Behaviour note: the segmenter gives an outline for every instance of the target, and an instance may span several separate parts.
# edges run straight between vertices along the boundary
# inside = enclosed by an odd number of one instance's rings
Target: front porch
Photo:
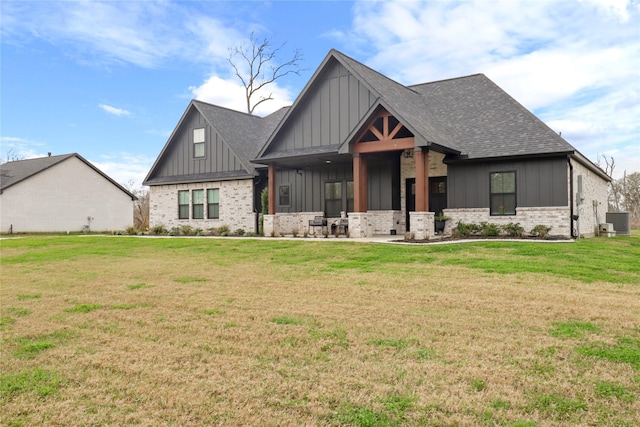
[[[317,237],[333,235],[356,238],[365,238],[382,235],[392,235],[403,236],[413,240],[427,240],[435,237],[434,224],[435,213],[431,212],[410,212],[410,232],[406,232],[402,221],[403,215],[402,211],[369,211],[344,213],[343,218],[324,218],[323,212],[277,213],[264,216],[263,226],[265,236],[278,237],[290,235],[295,236],[312,236]],[[313,225],[318,217],[325,219],[318,225]]]

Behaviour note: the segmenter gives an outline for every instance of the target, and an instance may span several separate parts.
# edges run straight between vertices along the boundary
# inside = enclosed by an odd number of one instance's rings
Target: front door
[[[410,231],[410,212],[415,210],[416,203],[415,192],[416,182],[415,178],[406,178],[405,194],[406,204],[405,209],[406,207],[406,232]]]
[[[442,213],[443,209],[447,209],[447,177],[446,176],[442,177],[433,177],[429,178],[429,210],[435,213],[436,216]]]

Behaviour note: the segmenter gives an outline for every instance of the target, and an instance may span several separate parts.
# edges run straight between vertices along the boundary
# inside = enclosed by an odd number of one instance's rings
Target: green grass
[[[640,370],[640,338],[627,336],[619,338],[617,344],[612,344],[596,342],[583,345],[576,348],[577,352],[582,355],[591,356],[619,363],[628,363],[636,370]]]
[[[554,322],[553,325],[554,328],[549,331],[550,335],[557,337],[581,338],[585,336],[584,332],[588,332],[592,333],[599,332],[600,328],[590,322],[569,321],[567,322]]]
[[[18,296],[17,294],[17,299],[20,301],[28,300],[33,299],[38,299],[40,298],[40,294],[19,294]]]
[[[548,425],[637,425],[640,390],[640,342],[637,305],[640,295],[640,238],[590,239],[572,243],[472,242],[450,245],[399,245],[365,244],[327,239],[147,239],[135,237],[63,236],[15,239],[2,241],[2,269],[14,279],[0,288],[2,301],[0,366],[3,407],[0,425],[113,425],[260,425],[264,420],[281,425],[379,426],[456,425],[539,426]]]
[[[547,415],[553,419],[565,421],[575,419],[580,416],[577,414],[588,409],[587,403],[579,399],[573,399],[567,398],[557,393],[537,395],[535,396],[528,406],[529,410],[537,410]]]
[[[65,381],[55,372],[37,368],[28,370],[17,373],[12,373],[5,375],[0,375],[0,401],[7,402],[24,393],[34,393],[41,398],[57,393]]]
[[[209,280],[205,278],[195,277],[186,276],[188,277],[183,277],[175,278],[174,281],[180,283],[187,283],[202,282],[206,282]]]
[[[631,402],[635,400],[635,395],[623,386],[617,383],[609,381],[598,381],[595,385],[595,393],[597,397],[607,399],[618,399],[627,402]]]
[[[72,307],[68,308],[64,310],[65,312],[74,313],[89,313],[89,312],[103,308],[103,304],[77,304]]]
[[[304,323],[304,319],[288,316],[279,316],[271,319],[271,322],[280,325],[300,325]]]
[[[50,262],[77,261],[99,257],[109,257],[115,260],[140,252],[148,251],[152,247],[156,250],[188,251],[202,255],[203,259],[216,259],[219,264],[228,263],[231,259],[246,260],[267,253],[272,264],[303,266],[309,264],[320,263],[325,272],[348,270],[367,272],[383,271],[395,265],[434,263],[444,265],[460,265],[490,273],[511,274],[523,272],[538,273],[570,278],[587,283],[599,281],[618,283],[640,283],[640,238],[621,236],[610,239],[593,238],[580,240],[574,243],[495,242],[469,242],[447,245],[353,245],[343,244],[344,250],[331,254],[321,249],[325,243],[306,240],[279,241],[268,239],[236,239],[232,240],[208,239],[152,239],[144,239],[122,236],[117,239],[99,237],[56,236],[6,240],[3,244],[5,251],[14,247],[26,248],[26,252],[3,254],[3,264],[22,264],[43,265]],[[209,280],[202,277],[185,276],[173,279],[180,284]]]

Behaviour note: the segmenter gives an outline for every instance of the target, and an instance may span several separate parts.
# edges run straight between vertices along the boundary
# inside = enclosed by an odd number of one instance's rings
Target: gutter
[[[569,168],[570,174],[569,184],[570,186],[569,192],[570,192],[569,196],[570,208],[570,216],[569,220],[570,224],[570,233],[573,238],[578,238],[580,237],[575,235],[577,234],[574,230],[574,221],[578,221],[579,217],[574,215],[574,179],[573,166],[571,162],[571,156],[567,156],[567,160]]]

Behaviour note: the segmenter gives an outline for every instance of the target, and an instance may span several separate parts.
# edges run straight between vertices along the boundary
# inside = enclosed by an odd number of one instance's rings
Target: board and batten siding
[[[276,188],[278,192],[281,185],[290,185],[290,206],[281,206],[278,199],[276,205],[276,213],[313,212],[325,211],[324,194],[325,182],[343,182],[342,201],[345,210],[347,205],[346,190],[346,182],[353,181],[353,167],[351,163],[343,163],[320,168],[290,169],[281,169],[276,171]],[[382,159],[371,158],[369,162],[368,185],[368,210],[400,210],[399,156],[389,156],[388,158]]]
[[[490,192],[490,173],[516,171],[517,207],[534,207],[569,206],[569,201],[567,187],[568,178],[567,163],[566,157],[516,161],[501,161],[474,164],[470,163],[448,164],[448,208],[489,208]]]
[[[194,107],[184,119],[180,128],[174,135],[169,147],[170,152],[166,153],[162,164],[158,165],[155,176],[168,177],[176,177],[221,172],[243,171],[244,169],[240,162],[220,136],[207,122]],[[193,137],[193,129],[205,128],[205,156],[201,158],[194,158]]]
[[[294,112],[295,116],[290,118],[285,128],[281,129],[278,135],[269,149],[269,153],[317,147],[336,145],[344,141],[354,128],[362,119],[376,101],[376,96],[372,93],[340,63],[334,62],[331,66],[327,67],[315,82]]]

